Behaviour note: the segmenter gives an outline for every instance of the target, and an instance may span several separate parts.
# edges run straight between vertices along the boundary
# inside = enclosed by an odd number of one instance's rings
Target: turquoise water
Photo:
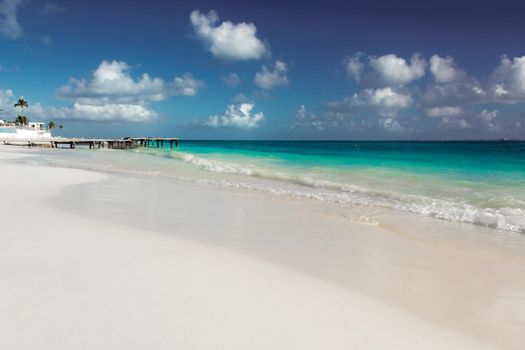
[[[232,141],[183,141],[178,149],[141,149],[137,152],[164,157],[176,165],[195,168],[194,176],[206,179],[212,174],[223,174],[211,178],[217,184],[328,201],[386,207],[452,221],[464,222],[507,230],[525,232],[525,142],[352,142]]]

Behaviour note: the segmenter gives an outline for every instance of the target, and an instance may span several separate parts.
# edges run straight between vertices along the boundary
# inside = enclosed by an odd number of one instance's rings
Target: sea
[[[450,221],[479,225],[496,229],[525,233],[525,142],[510,141],[199,141],[182,140],[177,148],[140,148],[128,151],[116,150],[104,150],[106,161],[104,170],[140,172],[149,176],[173,177],[218,186],[338,203],[387,208]],[[119,152],[118,158],[110,155],[115,152]],[[94,154],[90,149],[84,154]]]

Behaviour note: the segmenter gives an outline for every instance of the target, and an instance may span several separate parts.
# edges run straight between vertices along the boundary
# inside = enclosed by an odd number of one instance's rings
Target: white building
[[[36,130],[45,130],[45,123],[41,122],[29,122],[28,125],[28,127]]]
[[[25,140],[44,139],[48,139],[52,138],[51,132],[46,129],[45,123],[37,122],[31,122],[26,126],[15,125],[11,123],[7,123],[4,119],[0,119],[0,140],[6,141],[7,140]]]

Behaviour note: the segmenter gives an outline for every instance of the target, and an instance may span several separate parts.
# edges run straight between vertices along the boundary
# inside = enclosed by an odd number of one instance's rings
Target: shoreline
[[[491,264],[481,262],[487,258],[485,246],[472,246],[466,249],[473,242],[468,239],[455,252],[452,248],[457,241],[443,240],[433,234],[430,239],[423,234],[416,232],[395,233],[391,227],[379,227],[359,224],[322,217],[322,212],[305,201],[286,202],[282,199],[269,196],[204,189],[186,183],[169,186],[161,184],[157,187],[158,193],[177,194],[185,201],[186,208],[169,207],[172,217],[167,217],[166,212],[158,211],[160,217],[151,217],[161,226],[150,228],[139,227],[128,221],[124,224],[114,212],[111,220],[94,214],[94,207],[86,207],[81,211],[66,204],[73,198],[96,199],[101,189],[105,191],[105,195],[92,202],[87,201],[87,205],[97,204],[100,209],[107,209],[116,201],[129,201],[135,196],[150,198],[145,192],[123,193],[123,188],[110,181],[123,182],[117,175],[111,175],[106,180],[86,183],[71,183],[65,188],[63,184],[53,184],[56,191],[52,197],[53,204],[50,209],[55,217],[62,217],[72,221],[75,231],[80,221],[89,225],[102,225],[107,232],[118,237],[110,238],[114,240],[113,252],[120,243],[126,244],[129,232],[150,244],[155,244],[152,239],[161,233],[163,244],[182,246],[196,244],[197,248],[184,248],[192,252],[185,255],[207,256],[212,250],[220,256],[233,257],[244,265],[249,260],[250,274],[271,267],[271,277],[283,273],[286,277],[271,288],[289,290],[288,279],[300,279],[306,288],[314,287],[323,291],[334,288],[341,294],[336,301],[327,302],[328,311],[321,308],[315,311],[329,317],[335,317],[334,311],[342,305],[352,306],[340,316],[356,327],[367,318],[367,308],[379,309],[376,322],[388,315],[395,315],[395,322],[408,322],[413,330],[423,327],[422,331],[435,335],[434,340],[451,341],[450,346],[460,348],[479,348],[476,338],[484,341],[488,345],[518,348],[518,339],[514,339],[523,321],[515,314],[515,329],[510,323],[483,335],[495,319],[487,324],[472,322],[462,329],[451,319],[453,308],[463,299],[466,312],[480,312],[467,306],[489,307],[488,301],[499,301],[500,295],[491,295],[495,290],[478,290],[482,297],[475,301],[476,287],[501,283],[501,272],[513,265],[497,250],[492,252],[493,271],[481,270]],[[183,221],[199,210],[217,211],[217,206],[205,204],[211,200],[228,204],[219,212],[230,219],[204,215],[208,222],[202,224],[197,221]],[[371,322],[364,330],[375,333],[366,339],[368,345],[386,340],[386,333],[391,337],[400,330],[384,324],[374,330]],[[417,337],[404,334],[402,339],[397,339],[397,344],[389,344],[388,348],[416,348]],[[354,255],[343,261],[322,260],[333,253],[340,258],[345,250],[337,251],[332,248],[342,244]],[[266,236],[267,242],[261,241],[256,225],[262,225],[265,230],[272,228],[282,235],[280,240],[276,240],[276,236]],[[339,326],[333,330],[323,329],[324,333],[337,332],[329,335],[335,339],[349,341],[344,333],[345,327]],[[64,174],[82,170],[32,167],[43,175],[49,170]],[[210,229],[222,232],[217,243],[205,235]],[[178,223],[178,232],[171,235],[164,220]],[[296,310],[288,315],[296,321],[313,322],[305,315],[296,318]],[[243,242],[231,232],[238,234],[249,230],[252,235]],[[509,284],[508,275],[500,287],[518,291],[518,286]],[[122,212],[124,219],[137,215],[137,222],[145,218],[132,211]],[[523,295],[517,295],[512,307],[523,307]],[[303,307],[311,308],[321,301],[315,298],[304,303]],[[442,301],[448,297],[438,294],[441,292],[457,293],[449,296],[454,302],[447,304]],[[468,273],[475,273],[468,276],[472,281],[466,284],[456,279]],[[433,296],[438,305],[430,305],[426,311],[421,309]],[[91,233],[79,228],[76,236],[85,238]],[[453,281],[464,288],[448,289],[446,284]],[[96,242],[90,242],[96,246],[107,239],[98,234]],[[407,304],[403,298],[424,295],[421,299],[414,299]],[[472,315],[464,315],[458,319],[460,324],[466,322]],[[205,236],[192,243],[188,239],[194,240],[196,231]],[[56,205],[57,200],[63,201],[70,210]],[[522,260],[516,260],[513,264],[522,270]],[[350,315],[353,308],[360,309],[359,315]],[[353,279],[361,280],[367,283],[348,283]],[[235,217],[241,207],[244,217]],[[429,344],[420,343],[419,347],[429,348]],[[24,167],[28,165],[8,165],[7,167]],[[439,312],[445,312],[441,319],[436,317]],[[450,258],[445,265],[439,259]],[[105,256],[106,262],[111,263],[111,256]],[[156,188],[149,183],[146,188],[150,190]],[[256,288],[249,291],[260,294],[260,290]],[[167,263],[173,263],[171,256],[166,258]],[[234,278],[237,287],[243,282]],[[323,249],[315,250],[315,246],[324,245]],[[256,216],[257,211],[262,209],[263,215]],[[419,222],[420,227],[425,227],[426,222]],[[329,235],[323,232],[330,226]],[[72,270],[67,273],[73,276],[76,271]],[[285,221],[290,215],[294,221]],[[302,244],[302,250],[293,247]],[[365,309],[356,306],[361,304],[366,305]],[[309,348],[320,348],[321,342],[317,345]],[[436,349],[446,346],[442,342]],[[3,210],[8,211],[10,206],[4,206]],[[100,205],[105,200],[109,206]],[[508,312],[505,307],[498,312]],[[218,261],[212,258],[212,266]],[[517,275],[523,270],[511,272]],[[376,348],[387,348],[386,344]],[[467,263],[466,267],[456,264]],[[446,306],[442,311],[435,309]],[[19,258],[13,254],[15,262]],[[219,268],[221,274],[227,272]],[[422,278],[421,273],[429,275]],[[463,336],[462,333],[476,337]],[[35,194],[25,193],[29,197]],[[203,273],[209,267],[203,267]],[[236,290],[227,290],[230,294]],[[389,295],[380,295],[379,291]],[[279,307],[288,307],[281,303]],[[258,288],[265,288],[263,283]]]

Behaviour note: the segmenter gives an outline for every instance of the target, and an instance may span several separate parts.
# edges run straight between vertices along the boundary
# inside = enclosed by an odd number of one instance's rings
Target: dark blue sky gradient
[[[46,1],[33,0],[20,5],[18,21],[24,29],[24,35],[16,40],[0,37],[0,90],[12,89],[16,96],[23,95],[31,102],[59,108],[71,105],[71,101],[57,96],[57,90],[72,78],[88,78],[103,60],[128,62],[135,78],[144,73],[170,81],[188,71],[207,85],[193,97],[176,96],[149,106],[161,116],[157,121],[145,123],[99,123],[87,121],[61,121],[71,134],[89,136],[121,136],[145,132],[194,138],[290,139],[399,138],[445,138],[520,137],[522,131],[513,130],[485,131],[476,127],[465,130],[436,127],[434,121],[420,123],[416,129],[394,134],[377,128],[354,130],[350,127],[320,130],[292,128],[297,109],[302,104],[321,118],[329,103],[357,93],[361,88],[347,76],[342,62],[345,57],[360,51],[376,56],[394,54],[408,60],[415,53],[420,53],[427,61],[433,54],[452,56],[459,67],[480,81],[485,80],[500,63],[500,57],[504,54],[511,58],[525,56],[525,2],[519,1],[339,1],[123,1],[53,1],[64,7],[64,11],[51,15],[42,15],[40,10]],[[256,24],[258,37],[268,44],[272,54],[259,60],[230,62],[214,57],[195,36],[189,21],[191,10],[206,12],[212,9],[217,11],[221,21],[250,22]],[[212,115],[220,115],[240,92],[255,104],[254,110],[263,112],[266,120],[259,127],[251,129],[212,128],[191,124]],[[253,77],[263,64],[270,67],[276,59],[288,63],[289,85],[262,93],[253,83]],[[498,109],[500,114],[508,113],[513,120],[525,120],[522,101],[511,106],[498,104],[471,106],[474,111],[488,108]],[[219,76],[234,71],[244,82],[237,88],[226,87]],[[52,45],[43,45],[39,40],[44,34],[52,39]],[[431,73],[427,72],[421,86],[431,82]],[[414,116],[420,112],[400,113]]]

